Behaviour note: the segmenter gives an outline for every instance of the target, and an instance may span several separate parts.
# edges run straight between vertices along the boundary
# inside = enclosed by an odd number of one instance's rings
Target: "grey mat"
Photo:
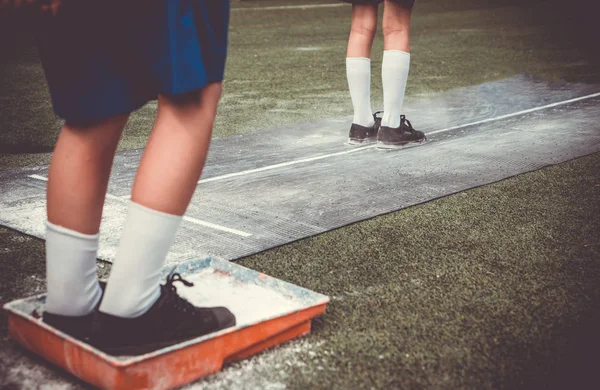
[[[423,146],[397,151],[379,151],[371,146],[355,148],[345,144],[351,117],[327,119],[319,122],[266,130],[251,134],[214,139],[204,174],[168,260],[174,262],[209,256],[232,260],[358,221],[581,156],[600,151],[600,86],[561,83],[552,85],[524,74],[510,79],[459,89],[435,96],[418,98],[407,102],[406,112],[415,127],[428,133],[430,142]],[[0,171],[0,224],[39,237],[43,237],[45,212],[45,182],[47,167]],[[141,150],[120,152],[116,159],[103,220],[100,256],[109,260],[113,258],[126,210],[127,198]]]

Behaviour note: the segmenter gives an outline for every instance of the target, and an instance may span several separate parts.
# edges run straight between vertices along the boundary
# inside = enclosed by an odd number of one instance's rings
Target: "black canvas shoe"
[[[88,341],[91,333],[92,325],[95,314],[98,310],[102,298],[92,313],[82,316],[67,316],[50,313],[45,311],[42,316],[43,322],[73,337],[83,341]],[[106,282],[100,282],[100,286],[103,294],[106,286]]]
[[[189,287],[193,284],[185,280],[177,273],[171,273],[167,278],[166,284],[161,285],[161,296],[145,314],[135,318],[126,318],[114,316],[97,311],[92,328],[91,344],[97,348],[111,355],[140,355],[233,326],[236,324],[234,315],[227,309],[223,307],[203,308],[196,307],[178,295],[174,282],[180,282]]]
[[[385,149],[402,148],[421,145],[427,141],[425,134],[423,132],[415,130],[409,120],[403,115],[401,115],[401,122],[399,127],[393,128],[385,126],[381,126],[378,132],[377,143],[377,148]]]
[[[377,138],[377,134],[381,123],[381,117],[377,116],[383,112],[379,111],[373,114],[374,120],[374,125],[371,127],[367,127],[352,123],[349,134],[349,139],[348,143],[352,145],[366,144],[367,143],[375,142]]]

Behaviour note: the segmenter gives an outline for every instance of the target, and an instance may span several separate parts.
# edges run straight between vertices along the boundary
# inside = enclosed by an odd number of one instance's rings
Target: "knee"
[[[383,23],[382,30],[382,31],[384,38],[392,36],[401,36],[408,35],[409,33],[409,26],[404,24],[398,23]]]
[[[351,27],[351,34],[362,36],[368,39],[373,40],[375,36],[377,28],[376,21],[372,22],[373,21],[362,21],[357,23],[353,23]]]

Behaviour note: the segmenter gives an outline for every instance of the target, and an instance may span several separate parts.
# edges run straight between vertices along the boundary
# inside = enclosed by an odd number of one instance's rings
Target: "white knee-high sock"
[[[410,58],[410,53],[397,50],[386,50],[383,55],[382,70],[383,93],[384,99],[384,110],[381,125],[394,128],[400,126],[400,116],[402,113],[403,103],[409,70]]]
[[[69,316],[80,316],[89,314],[95,309],[102,295],[97,276],[96,262],[99,238],[99,234],[87,235],[47,222],[46,239],[46,269],[48,294],[45,305],[45,310],[53,314]]]
[[[116,316],[128,318],[138,317],[146,312],[156,301],[160,295],[159,287],[161,272],[166,256],[172,244],[183,217],[160,212],[135,203],[131,202],[114,263],[100,308],[102,312]]]
[[[373,126],[374,122],[371,108],[370,95],[371,71],[371,62],[369,58],[357,57],[348,57],[346,60],[346,71],[350,94],[354,110],[354,114],[353,123],[367,127]]]

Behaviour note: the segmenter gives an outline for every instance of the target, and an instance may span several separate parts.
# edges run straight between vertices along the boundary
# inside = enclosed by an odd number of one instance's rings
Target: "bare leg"
[[[406,52],[410,52],[410,47],[409,43],[410,39],[410,21],[412,8],[400,4],[390,0],[385,0],[384,5],[384,10],[382,24],[382,28],[384,39],[384,50],[398,50]]]
[[[132,190],[132,201],[149,208],[173,215],[183,215],[194,193],[204,165],[209,148],[214,120],[222,89],[222,83],[213,83],[183,101],[181,97],[176,100],[163,96],[159,97],[157,120],[142,159]]]
[[[352,16],[351,29],[348,43],[347,54],[348,58],[359,57],[370,58],[372,45],[377,29],[377,18],[378,10],[377,5],[367,4],[356,4],[352,6]]]
[[[47,194],[47,206],[48,220],[52,223],[85,234],[96,234],[99,230],[103,206],[114,155],[123,129],[128,119],[126,115],[107,119],[98,124],[84,127],[72,125],[66,123],[63,127],[55,148],[49,171]]]
[[[372,114],[370,95],[371,73],[371,63],[370,59],[372,44],[375,36],[377,25],[377,5],[367,4],[352,5],[352,19],[347,51],[346,66],[347,79],[354,112],[353,124],[351,128],[349,137],[352,143],[359,139],[368,138],[364,133],[368,128],[372,128],[374,121]]]

